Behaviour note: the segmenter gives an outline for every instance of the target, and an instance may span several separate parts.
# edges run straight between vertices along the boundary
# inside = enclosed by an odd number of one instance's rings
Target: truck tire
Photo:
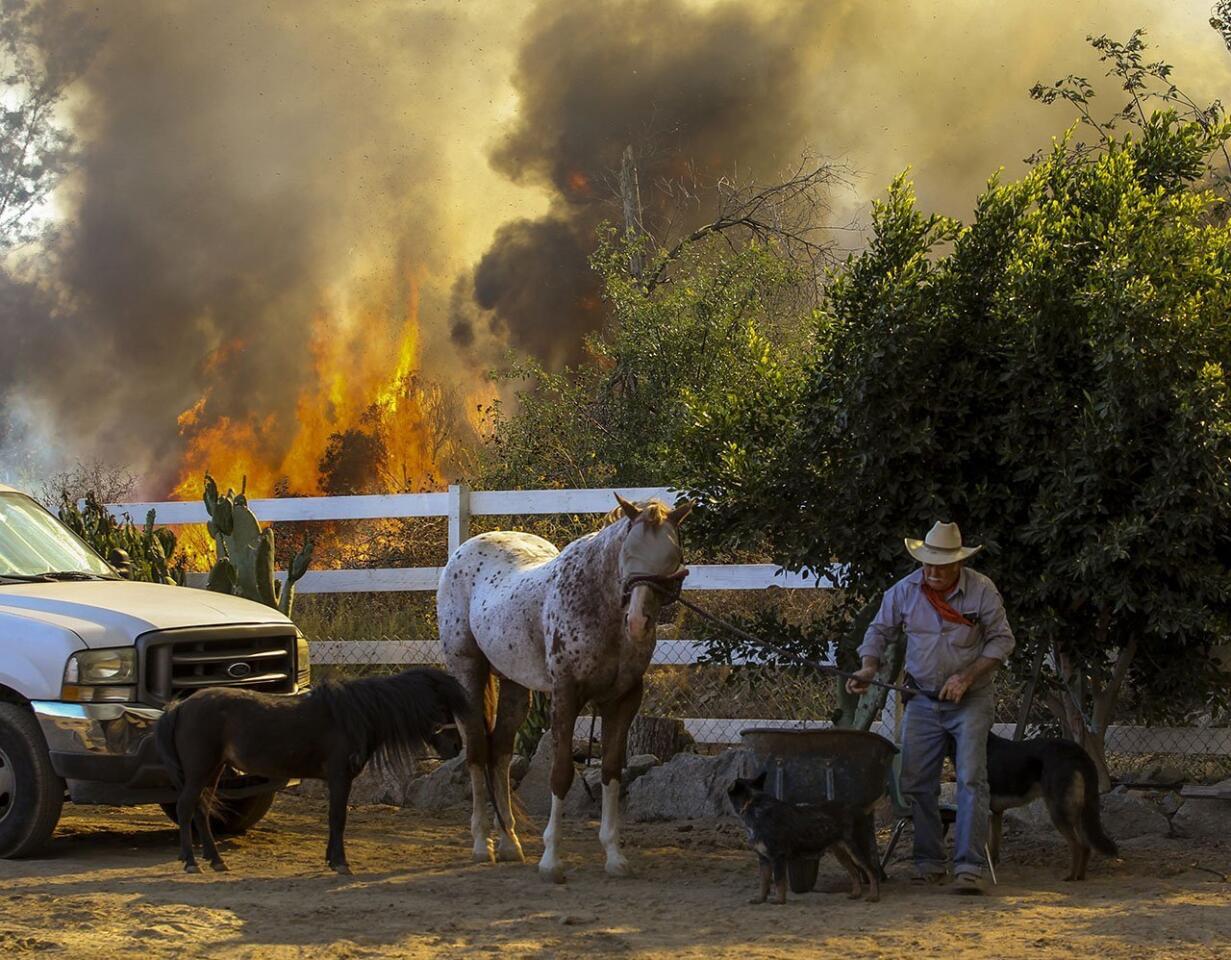
[[[64,800],[65,782],[53,771],[44,737],[36,719],[29,711],[13,703],[0,702],[0,858],[16,858],[31,854],[50,838],[58,822]]]
[[[216,836],[234,836],[241,835],[258,822],[267,814],[273,803],[276,792],[268,792],[231,800],[224,800],[220,802],[221,809],[211,818],[210,826]],[[160,805],[168,817],[177,824],[176,805],[172,803],[164,803]]]

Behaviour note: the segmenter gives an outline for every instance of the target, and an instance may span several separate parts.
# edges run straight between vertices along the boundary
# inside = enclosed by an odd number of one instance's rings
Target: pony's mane
[[[633,502],[641,510],[638,520],[657,528],[667,521],[671,508],[661,500],[653,499],[645,502]],[[621,506],[617,506],[604,517],[602,527],[610,526],[627,516]]]
[[[363,678],[344,682],[327,681],[311,690],[308,696],[322,702],[344,733],[352,753],[374,759],[378,767],[408,771],[415,757],[424,753],[437,729],[468,713],[470,706],[463,690],[454,678],[440,670],[421,668],[406,671],[390,677]]]

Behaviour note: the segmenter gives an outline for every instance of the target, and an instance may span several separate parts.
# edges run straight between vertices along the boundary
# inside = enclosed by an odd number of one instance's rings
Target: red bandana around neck
[[[930,587],[925,583],[921,583],[923,594],[943,620],[968,626],[973,626],[972,622],[965,617],[946,601],[943,593]]]

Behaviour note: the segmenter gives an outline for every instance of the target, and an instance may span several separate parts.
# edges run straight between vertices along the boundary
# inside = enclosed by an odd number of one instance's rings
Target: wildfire
[[[365,490],[393,491],[440,479],[439,389],[420,379],[419,280],[411,276],[399,303],[368,301],[348,304],[340,296],[338,305],[312,318],[308,343],[314,374],[297,390],[293,423],[258,409],[244,418],[211,414],[210,389],[177,418],[186,448],[173,498],[190,499],[199,496],[207,469],[225,486],[237,486],[244,475],[250,497],[272,496],[280,485],[294,494],[323,494],[321,469],[327,451],[360,474]],[[210,355],[205,372],[216,372],[247,347],[233,344]],[[356,453],[347,462],[347,441],[371,439],[357,447],[363,452],[380,450],[378,461],[366,462]]]
[[[572,170],[567,173],[566,182],[569,192],[577,196],[587,197],[591,196],[593,192],[591,182],[585,173],[579,170]]]

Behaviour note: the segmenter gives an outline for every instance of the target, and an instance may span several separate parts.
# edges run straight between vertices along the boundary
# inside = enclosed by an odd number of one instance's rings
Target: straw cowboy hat
[[[904,540],[906,548],[912,557],[923,563],[942,565],[967,559],[980,551],[983,546],[964,546],[959,528],[956,523],[937,521],[923,540],[908,538]]]

